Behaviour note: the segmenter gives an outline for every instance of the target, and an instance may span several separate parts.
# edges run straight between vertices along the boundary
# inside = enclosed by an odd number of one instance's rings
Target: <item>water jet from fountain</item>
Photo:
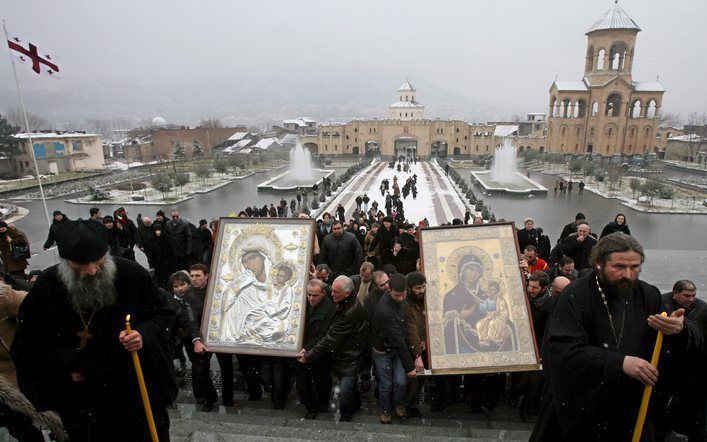
[[[298,140],[295,147],[290,152],[290,165],[289,174],[291,179],[298,181],[302,181],[311,180],[313,177],[311,159],[311,154],[309,150],[304,148]]]
[[[500,182],[516,182],[519,180],[517,172],[516,153],[515,147],[509,139],[505,138],[504,139],[500,147],[496,149],[491,171],[491,177],[493,181]]]

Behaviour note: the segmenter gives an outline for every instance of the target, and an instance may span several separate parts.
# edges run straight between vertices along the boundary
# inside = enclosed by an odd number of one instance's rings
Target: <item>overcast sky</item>
[[[398,87],[407,76],[418,90],[418,99],[427,106],[427,117],[460,118],[470,121],[507,118],[527,112],[546,112],[549,88],[556,75],[563,80],[581,80],[587,41],[584,33],[614,2],[610,0],[455,0],[418,1],[386,0],[335,1],[331,0],[221,0],[199,1],[171,0],[0,0],[0,11],[10,31],[52,51],[61,60],[61,80],[37,79],[27,66],[18,66],[28,109],[57,122],[71,122],[93,117],[139,120],[159,115],[174,123],[193,124],[203,117],[215,117],[229,123],[257,124],[306,115],[322,120],[385,116]],[[662,109],[684,115],[707,111],[705,80],[707,45],[704,28],[707,6],[706,0],[623,0],[619,3],[643,30],[638,36],[633,74],[635,80],[654,80],[658,74],[666,90]],[[8,55],[0,57],[0,112],[18,103]]]

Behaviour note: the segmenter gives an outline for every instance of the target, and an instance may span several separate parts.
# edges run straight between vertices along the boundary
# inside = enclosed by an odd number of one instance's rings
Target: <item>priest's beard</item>
[[[111,306],[115,304],[116,298],[115,278],[117,270],[114,259],[108,253],[101,268],[94,276],[86,275],[82,275],[77,271],[72,268],[67,260],[61,258],[58,267],[58,273],[60,278],[66,287],[72,306],[76,312],[86,312]]]
[[[607,293],[607,295],[612,295],[624,298],[631,296],[633,292],[633,290],[637,283],[636,281],[629,278],[622,278],[609,282],[605,270],[601,268],[599,274],[602,286]]]

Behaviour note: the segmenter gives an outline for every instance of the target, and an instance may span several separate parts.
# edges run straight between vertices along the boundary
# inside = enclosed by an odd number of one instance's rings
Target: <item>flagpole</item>
[[[49,214],[43,187],[33,146],[30,129],[26,112],[24,102],[13,56],[8,45],[8,50],[11,61],[15,81],[19,97],[21,110],[23,115],[24,120],[27,133],[27,142],[28,140],[30,154],[32,158],[37,179],[48,225],[51,229],[52,222]],[[3,18],[3,29],[6,40],[6,44],[9,40],[9,36],[7,32],[5,20]]]

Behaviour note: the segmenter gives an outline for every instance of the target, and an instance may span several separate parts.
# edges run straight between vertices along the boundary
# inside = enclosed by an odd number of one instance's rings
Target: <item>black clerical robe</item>
[[[168,439],[169,422],[165,407],[175,399],[177,390],[169,340],[174,313],[170,308],[165,295],[161,293],[144,268],[134,262],[114,257],[117,268],[115,281],[117,300],[114,306],[91,312],[82,312],[83,319],[72,308],[65,286],[60,279],[56,265],[43,271],[25,299],[19,311],[19,325],[12,348],[12,355],[17,367],[18,381],[21,390],[32,402],[38,410],[55,410],[59,412],[72,440],[99,440],[103,441],[124,440],[149,440],[142,404],[131,354],[124,349],[118,338],[120,331],[125,329],[125,316],[130,313],[132,327],[142,335],[143,349],[138,352],[158,428]],[[89,324],[88,330],[91,335],[82,349],[79,333],[84,330],[85,323]],[[86,381],[73,383],[71,373],[80,373]],[[93,431],[91,438],[85,434]]]
[[[616,333],[621,334],[622,312],[626,309],[625,324],[618,349],[611,329],[607,312],[598,289],[594,273],[572,283],[559,298],[548,323],[543,350],[543,367],[549,384],[531,441],[585,441],[631,441],[644,385],[624,374],[622,370],[624,355],[636,356],[650,361],[657,334],[647,323],[647,316],[662,312],[660,294],[656,288],[639,280],[631,295],[622,300],[619,296],[606,293]],[[689,351],[698,347],[701,336],[700,331],[687,322],[684,330],[678,335],[665,337],[661,362],[672,356],[667,351]]]

